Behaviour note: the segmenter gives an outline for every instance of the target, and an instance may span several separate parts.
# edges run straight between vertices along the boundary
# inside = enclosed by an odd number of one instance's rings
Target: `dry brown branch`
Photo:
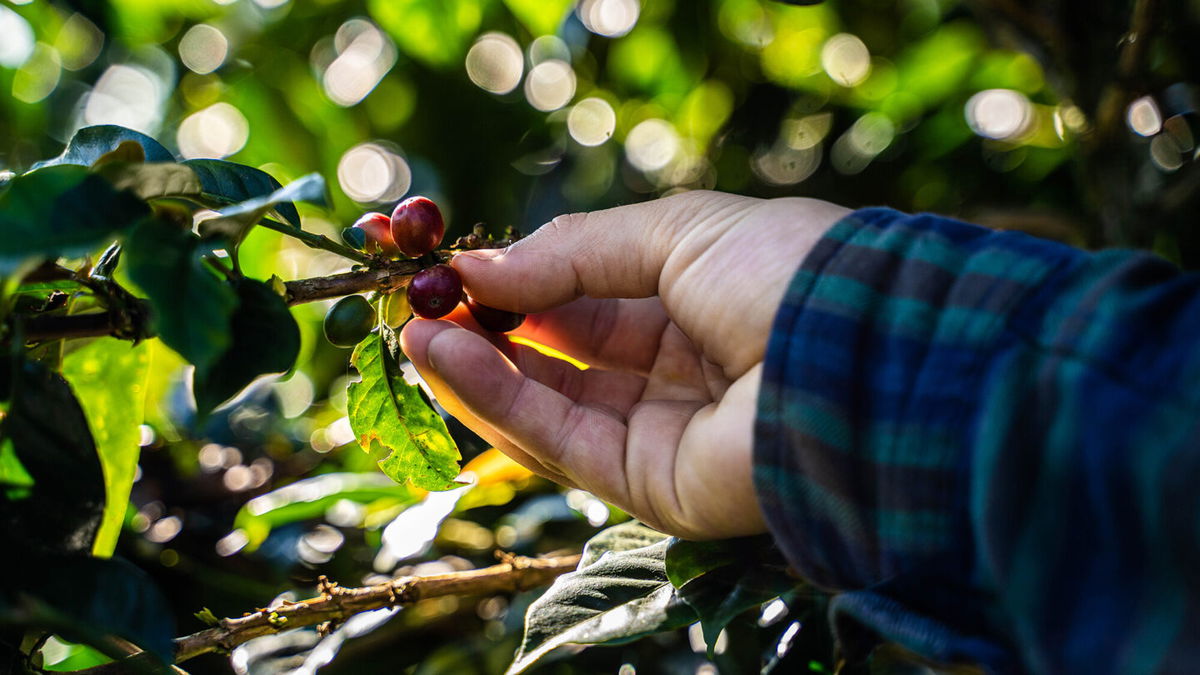
[[[329,621],[340,622],[358,613],[388,607],[411,604],[421,599],[445,596],[473,596],[515,592],[542,586],[577,566],[581,556],[575,555],[547,558],[508,557],[504,563],[481,569],[435,575],[400,577],[385,583],[357,588],[344,588],[328,583],[322,585],[322,595],[296,603],[288,603],[274,610],[260,610],[242,617],[222,619],[220,625],[176,640],[176,664],[205,653],[231,649],[253,638]]]
[[[412,260],[391,261],[379,267],[328,276],[297,280],[286,282],[288,305],[294,305],[353,294],[371,291],[390,293],[405,287],[410,277],[420,270],[419,262]]]
[[[286,603],[274,609],[260,609],[241,617],[220,619],[218,625],[175,640],[175,663],[180,663],[209,652],[228,651],[254,638],[327,622],[340,623],[357,614],[371,610],[412,604],[423,599],[447,596],[465,597],[517,592],[546,585],[559,576],[575,569],[580,559],[580,554],[543,558],[532,558],[505,554],[501,564],[479,569],[435,575],[398,577],[388,582],[364,587],[344,588],[323,579],[319,587],[320,595],[300,602]],[[106,675],[134,671],[138,664],[145,666],[147,657],[139,653],[125,660],[74,672],[89,675]]]

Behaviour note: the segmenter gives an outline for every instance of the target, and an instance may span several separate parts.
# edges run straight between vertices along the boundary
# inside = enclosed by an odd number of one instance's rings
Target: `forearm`
[[[1145,474],[1151,465],[1142,447],[1194,457],[1195,429],[1167,410],[1196,410],[1183,386],[1200,331],[1187,317],[1198,316],[1196,281],[1151,258],[1127,253],[1090,254],[1013,233],[1001,233],[940,219],[867,209],[838,224],[807,259],[778,315],[767,359],[756,440],[756,483],[769,523],[798,569],[820,584],[843,590],[874,589],[845,595],[834,604],[880,632],[936,659],[992,661],[998,669],[1010,657],[1045,671],[1086,656],[1069,654],[1070,632],[1089,628],[1069,615],[1134,573],[1120,558],[1169,545],[1175,530],[1144,495],[1171,487]],[[1100,566],[1082,585],[1073,572],[1085,560]],[[1128,637],[1132,627],[1111,625],[1096,629]]]

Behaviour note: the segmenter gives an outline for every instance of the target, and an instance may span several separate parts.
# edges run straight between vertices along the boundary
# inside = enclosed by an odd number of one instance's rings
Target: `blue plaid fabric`
[[[794,567],[816,585],[839,592],[831,603],[832,621],[847,652],[861,652],[886,639],[939,662],[976,662],[989,672],[1086,673],[1197,672],[1200,668],[1200,279],[1148,254],[1128,251],[1089,253],[1017,233],[995,231],[930,215],[906,215],[887,209],[861,209],[828,232],[797,273],[777,316],[768,347],[756,429],[755,482],[770,527]]]

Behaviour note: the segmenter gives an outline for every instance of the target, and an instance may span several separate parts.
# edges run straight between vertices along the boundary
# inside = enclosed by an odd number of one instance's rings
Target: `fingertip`
[[[486,249],[461,252],[455,255],[450,259],[450,264],[463,278],[466,284],[471,278],[487,272],[489,266],[506,253],[506,249]]]
[[[450,321],[440,320],[431,320],[414,318],[403,327],[399,336],[401,348],[410,361],[420,369],[431,368],[428,352],[430,344],[435,336],[448,330],[460,327]]]

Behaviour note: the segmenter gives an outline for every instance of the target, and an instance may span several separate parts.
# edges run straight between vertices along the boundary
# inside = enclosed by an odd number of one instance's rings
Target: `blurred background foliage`
[[[497,235],[511,225],[528,232],[558,213],[602,208],[700,187],[761,196],[814,196],[854,206],[883,204],[910,211],[932,211],[1079,244],[1146,246],[1188,267],[1200,266],[1200,236],[1195,225],[1197,170],[1195,85],[1200,1],[842,0],[804,7],[756,0],[327,0],[5,0],[0,11],[0,169],[18,172],[51,155],[82,125],[119,124],[153,135],[182,157],[222,157],[261,168],[284,182],[316,170],[331,180],[330,209],[300,208],[306,229],[334,236],[367,209],[387,210],[407,194],[430,195],[447,214],[449,242],[482,221]],[[459,426],[453,428],[481,481],[474,489],[433,498],[390,484],[354,446],[345,413],[348,353],[318,339],[325,303],[295,307],[305,340],[298,370],[283,381],[265,381],[198,429],[190,418],[179,358],[156,343],[146,344],[152,372],[139,473],[119,552],[150,572],[171,599],[181,634],[203,627],[191,614],[205,605],[218,615],[237,615],[285,592],[300,598],[322,573],[351,586],[399,570],[443,570],[487,564],[495,547],[527,553],[573,548],[618,514],[584,493],[559,491],[497,457]],[[513,653],[526,598],[424,604],[395,616],[386,612],[321,640],[314,631],[254,641],[231,656],[188,663],[194,672],[313,672],[342,652],[329,668],[346,672],[499,673]],[[592,649],[549,667],[547,672],[705,672],[712,667],[695,635],[679,634],[618,648]],[[315,276],[345,269],[345,262],[259,227],[240,251],[245,272],[258,278]],[[786,673],[829,668],[834,654],[819,620],[806,622],[800,638],[789,627]],[[87,662],[88,654],[56,640],[43,647],[44,667],[66,670]]]

